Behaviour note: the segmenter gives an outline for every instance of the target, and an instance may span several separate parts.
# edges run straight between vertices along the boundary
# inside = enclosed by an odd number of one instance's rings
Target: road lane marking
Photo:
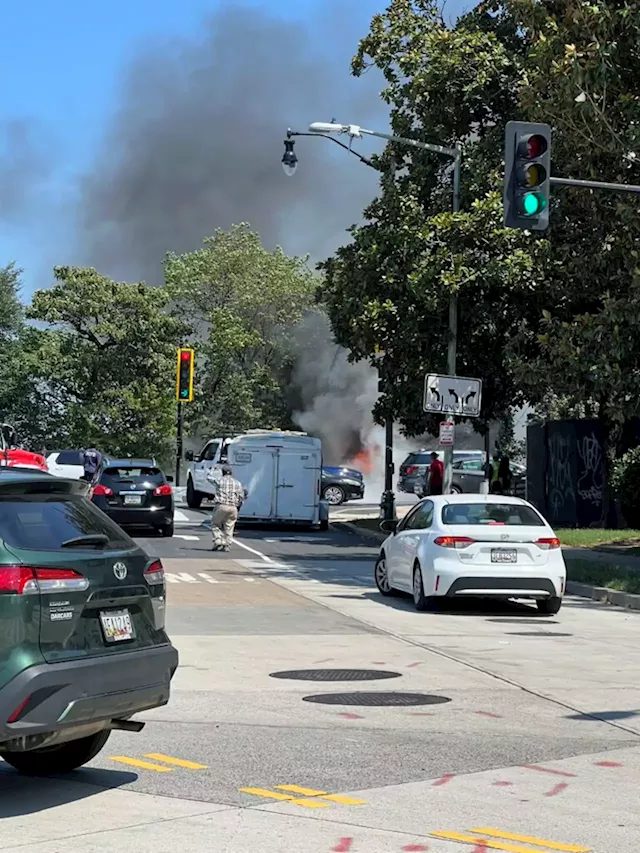
[[[192,535],[182,534],[174,534],[174,538],[180,539],[188,541],[199,541],[200,537]]]
[[[198,572],[198,577],[202,578],[209,583],[215,584],[220,583],[220,581],[212,577],[211,576],[204,572],[200,572],[199,574]]]
[[[171,768],[124,756],[109,756],[110,760],[129,765],[142,769],[151,770],[157,772],[172,772]]]
[[[430,837],[476,845],[478,847],[506,851],[506,853],[542,853],[549,850],[560,851],[564,853],[590,853],[591,848],[581,846],[562,844],[537,838],[509,833],[504,833],[499,830],[490,829],[480,835],[469,835],[457,832],[438,831],[429,833]],[[537,848],[512,844],[505,841],[501,841],[488,837],[489,835],[514,841],[520,841],[527,845],[536,844]],[[468,832],[480,832],[476,828]]]
[[[145,757],[169,764],[172,764],[182,768],[194,770],[207,769],[208,766],[203,764],[177,758],[163,754],[157,753],[152,753],[150,754],[146,754]]]
[[[272,799],[289,802],[302,807],[313,808],[326,808],[329,804],[312,799],[297,799],[290,795],[287,795],[265,789],[257,788],[240,788],[239,791],[245,793]]]
[[[365,801],[338,794],[330,794],[325,791],[320,791],[295,785],[276,785],[275,788],[279,790],[284,790],[300,794],[311,797],[315,797],[346,805],[362,805],[367,803]]]
[[[182,582],[189,583],[199,583],[199,581],[190,574],[185,572],[177,573],[171,573],[165,572],[165,579],[170,583],[178,583]]]
[[[190,521],[189,516],[180,510],[176,509],[174,511],[174,521],[179,521],[181,522]]]
[[[490,836],[507,840],[519,841],[531,845],[535,845],[552,850],[563,851],[566,853],[589,853],[591,848],[555,842],[535,837],[506,832],[490,827],[480,827],[478,828],[471,828],[469,832],[475,833],[485,836]]]
[[[259,551],[249,546],[242,542],[237,539],[233,539],[234,544],[248,551],[258,557],[266,563],[273,564],[274,562],[272,559]]]

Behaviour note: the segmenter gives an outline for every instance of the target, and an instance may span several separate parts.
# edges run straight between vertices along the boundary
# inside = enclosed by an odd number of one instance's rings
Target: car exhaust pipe
[[[109,728],[113,730],[122,730],[130,732],[140,732],[146,726],[145,722],[122,719],[112,719],[110,722]]]

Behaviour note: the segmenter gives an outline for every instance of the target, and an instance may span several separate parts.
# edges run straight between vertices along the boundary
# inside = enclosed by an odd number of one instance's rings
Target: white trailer
[[[239,520],[267,523],[288,523],[315,526],[325,529],[328,525],[328,506],[321,499],[322,452],[320,440],[301,432],[253,430],[230,439],[215,438],[207,442],[198,457],[191,458],[187,476],[187,502],[190,508],[197,508],[215,492],[209,478],[218,479],[222,474],[222,465],[230,464],[234,476],[247,488],[248,496],[239,513]]]

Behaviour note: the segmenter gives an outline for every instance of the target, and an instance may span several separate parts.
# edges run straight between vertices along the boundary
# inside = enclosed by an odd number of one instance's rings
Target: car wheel
[[[461,488],[460,487],[456,485],[452,485],[451,488],[451,493],[454,494],[461,494],[463,493]]]
[[[84,765],[94,758],[104,746],[110,735],[110,730],[103,730],[93,735],[50,747],[20,752],[7,751],[2,753],[2,758],[20,773],[32,775],[54,775],[68,773]]]
[[[323,491],[322,496],[330,505],[335,506],[339,505],[345,502],[346,496],[345,492],[339,485],[329,485]]]
[[[560,597],[553,596],[545,599],[537,600],[536,604],[539,612],[544,615],[554,615],[558,613],[562,604],[562,598]]]
[[[173,537],[174,533],[174,524],[172,521],[171,523],[164,525],[160,528],[161,534],[165,538]]]
[[[188,507],[192,509],[196,509],[200,508],[203,499],[203,495],[195,490],[193,484],[192,479],[188,477],[186,492],[186,499]]]
[[[386,564],[386,558],[384,555],[380,555],[375,563],[374,574],[375,582],[379,592],[384,596],[392,596],[396,594],[396,590],[391,587],[389,583],[388,574]]]
[[[420,565],[418,563],[414,566],[413,587],[413,598],[415,607],[420,613],[434,608],[436,603],[436,597],[425,596],[424,589],[423,578]]]

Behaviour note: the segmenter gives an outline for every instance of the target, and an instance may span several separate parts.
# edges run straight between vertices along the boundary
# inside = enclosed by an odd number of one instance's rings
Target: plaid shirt
[[[246,495],[245,490],[241,483],[230,475],[224,475],[221,479],[212,481],[215,489],[212,499],[213,503],[219,505],[228,505],[238,507],[243,503]]]

